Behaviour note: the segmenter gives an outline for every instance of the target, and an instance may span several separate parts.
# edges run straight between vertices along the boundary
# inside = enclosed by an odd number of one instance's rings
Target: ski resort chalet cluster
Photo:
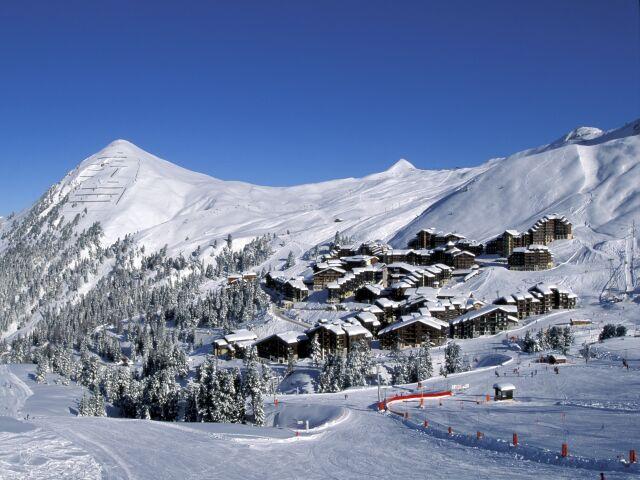
[[[347,353],[354,342],[378,340],[380,348],[415,347],[427,342],[432,345],[442,345],[449,338],[469,338],[508,330],[528,316],[545,314],[554,309],[570,309],[576,306],[577,296],[559,285],[533,284],[524,292],[514,292],[487,303],[472,296],[462,297],[441,288],[452,282],[465,281],[478,273],[483,264],[479,257],[489,258],[493,255],[506,257],[510,270],[543,270],[553,267],[553,259],[547,245],[553,241],[572,238],[572,224],[562,215],[546,215],[525,232],[509,230],[484,245],[456,233],[444,233],[429,229],[420,230],[410,242],[407,249],[395,249],[380,242],[365,242],[358,246],[332,244],[330,250],[319,256],[309,269],[301,275],[289,278],[270,272],[266,274],[264,284],[266,290],[286,307],[302,302],[326,303],[340,309],[342,303],[357,306],[352,315],[336,320],[321,320],[303,332],[283,332],[259,339],[249,331],[237,331],[217,340],[214,346],[217,353],[233,354],[237,350],[255,344],[260,357],[282,361],[290,358],[304,358],[310,355],[312,341],[318,342],[324,353]]]

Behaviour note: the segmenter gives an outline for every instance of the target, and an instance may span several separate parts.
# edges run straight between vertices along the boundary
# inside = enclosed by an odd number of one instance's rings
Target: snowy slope
[[[502,160],[492,162],[488,168],[426,209],[420,216],[398,232],[392,242],[399,246],[404,245],[419,229],[431,227],[446,230],[456,230],[471,238],[486,240],[509,228],[525,230],[544,214],[556,212],[564,214],[578,227],[582,226],[608,236],[621,237],[620,231],[640,216],[640,120],[608,133],[592,128],[578,128],[550,145],[518,153]]]
[[[289,230],[294,249],[299,252],[319,242],[332,238],[336,230],[364,239],[371,238],[386,239],[435,201],[481,171],[483,167],[450,171],[425,171],[417,169],[403,159],[386,171],[359,179],[352,178],[284,188],[255,186],[247,183],[224,181],[189,171],[152,155],[124,140],[117,140],[85,160],[55,187],[59,200],[69,194],[69,200],[62,213],[70,218],[87,208],[88,215],[83,219],[83,227],[99,220],[105,231],[104,243],[108,244],[128,233],[134,233],[152,251],[168,243],[170,252],[190,251],[200,246],[204,249],[216,239],[220,240],[230,233],[239,241],[267,232],[283,234]]]
[[[460,232],[471,238],[485,240],[507,228],[525,229],[543,214],[557,211],[568,216],[576,226],[621,239],[620,230],[640,215],[640,194],[636,188],[640,183],[640,121],[605,134],[598,129],[581,127],[548,145],[518,153],[504,159],[492,160],[476,168],[432,171],[418,169],[402,159],[386,171],[361,178],[353,178],[289,187],[263,187],[240,182],[224,181],[190,171],[152,155],[124,140],[117,140],[86,159],[53,188],[58,201],[69,195],[63,213],[68,219],[87,209],[80,228],[99,220],[105,232],[104,243],[109,244],[126,234],[133,234],[152,251],[168,244],[170,253],[190,252],[200,245],[205,256],[209,245],[232,234],[238,247],[255,236],[268,232],[286,235],[287,249],[299,254],[317,243],[331,239],[337,230],[358,240],[376,239],[389,240],[401,248],[421,228],[429,227]]]

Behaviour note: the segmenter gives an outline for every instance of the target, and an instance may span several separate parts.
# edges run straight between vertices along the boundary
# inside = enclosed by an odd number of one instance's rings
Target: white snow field
[[[170,255],[191,254],[199,245],[204,263],[210,262],[214,240],[221,247],[227,234],[233,235],[235,249],[263,233],[277,233],[281,246],[263,266],[279,267],[290,250],[298,257],[316,244],[332,239],[337,230],[359,241],[381,239],[403,248],[419,229],[429,227],[457,232],[482,242],[506,229],[526,229],[544,214],[565,214],[574,225],[575,239],[550,243],[556,265],[551,271],[512,272],[501,266],[489,266],[466,282],[446,287],[449,291],[490,301],[546,281],[569,288],[579,295],[579,308],[531,318],[507,334],[459,341],[464,354],[475,360],[474,371],[424,382],[426,392],[468,385],[449,399],[394,404],[392,410],[409,416],[377,412],[378,391],[375,387],[334,394],[312,394],[312,368],[301,368],[280,385],[279,403],[267,405],[268,428],[239,425],[149,421],[75,416],[81,387],[56,384],[56,375],[49,375],[47,384],[36,384],[33,365],[0,365],[0,479],[90,478],[127,479],[223,478],[228,479],[365,479],[377,478],[478,479],[598,479],[603,471],[608,479],[638,478],[640,468],[626,463],[630,449],[640,450],[640,287],[632,274],[631,222],[640,223],[640,120],[612,132],[582,127],[548,145],[484,163],[474,168],[436,171],[420,170],[402,159],[387,171],[359,178],[280,188],[225,181],[189,171],[160,159],[121,139],[85,160],[52,189],[58,202],[70,197],[62,212],[69,219],[86,208],[80,230],[99,220],[105,232],[104,245],[130,233],[151,252],[167,245]],[[535,362],[536,356],[522,354],[506,338],[551,325],[565,325],[573,318],[593,320],[593,326],[576,328],[576,342],[558,374]],[[301,330],[306,323],[343,313],[299,309],[293,322],[275,309],[257,330],[262,336],[286,330]],[[597,344],[598,357],[586,364],[577,351],[585,341],[595,341],[604,323],[625,324],[629,330],[627,336]],[[514,401],[481,401],[496,381],[508,381],[517,388]],[[627,296],[618,304],[600,304],[601,293],[613,284]],[[383,389],[382,395],[416,392],[416,384]],[[569,458],[560,458],[561,443],[569,445]],[[438,370],[442,347],[431,351]],[[40,318],[35,314],[22,330],[30,328]],[[191,359],[192,366],[202,361],[202,351]],[[518,447],[509,445],[515,432],[519,437]],[[306,267],[301,259],[291,273]],[[631,364],[628,370],[621,367],[623,357]],[[5,333],[16,334],[15,325]]]

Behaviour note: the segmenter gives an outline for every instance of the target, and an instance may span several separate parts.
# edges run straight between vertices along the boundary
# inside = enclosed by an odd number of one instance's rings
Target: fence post
[[[514,447],[517,447],[518,445],[518,434],[514,432],[512,438],[512,442]]]
[[[568,456],[568,445],[567,443],[563,443],[562,446],[561,455],[564,459],[565,458]]]

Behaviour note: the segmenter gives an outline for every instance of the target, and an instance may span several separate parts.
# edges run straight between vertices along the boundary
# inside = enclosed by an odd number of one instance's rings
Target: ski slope
[[[261,428],[239,425],[170,423],[137,420],[74,417],[69,412],[79,391],[66,386],[67,395],[55,394],[57,385],[37,385],[28,375],[34,369],[29,366],[12,366],[0,370],[0,384],[18,388],[21,381],[31,389],[18,419],[4,416],[0,424],[0,470],[3,478],[93,478],[126,479],[217,478],[243,479],[260,477],[267,479],[296,478],[351,478],[355,479],[400,477],[473,479],[478,478],[547,478],[570,479],[595,478],[595,470],[558,466],[532,460],[523,460],[508,450],[498,451],[468,446],[454,439],[434,437],[370,409],[376,399],[375,389],[350,392],[346,401],[343,394],[304,395],[282,398],[278,410],[283,428]],[[311,432],[295,436],[292,429],[298,418],[311,419]],[[613,470],[607,473],[607,478],[620,479],[639,473]],[[13,407],[12,398],[2,397],[0,408]],[[476,378],[471,374],[465,381],[474,382]],[[269,418],[276,418],[273,407]],[[484,421],[493,421],[489,415]],[[9,418],[12,426],[7,428]]]

